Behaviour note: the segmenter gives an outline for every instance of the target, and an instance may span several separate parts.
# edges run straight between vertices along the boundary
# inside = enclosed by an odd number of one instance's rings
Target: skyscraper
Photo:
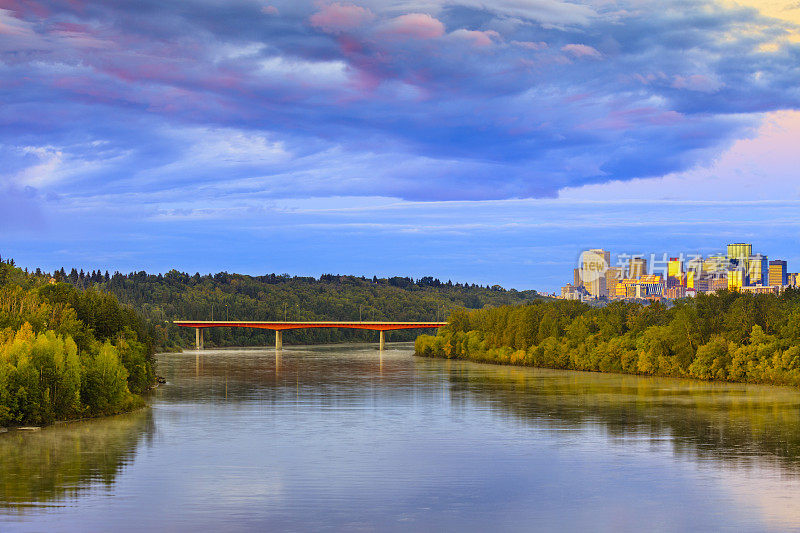
[[[769,262],[769,285],[776,286],[784,286],[788,284],[787,273],[787,262],[783,260],[774,260]]]
[[[629,270],[629,279],[637,279],[647,274],[647,260],[642,257],[634,257],[630,259]]]
[[[600,249],[591,249],[582,253],[580,259],[580,269],[581,283],[592,297],[597,298],[607,296],[606,277],[606,272],[609,266],[610,260],[610,252]]]
[[[727,246],[727,255],[729,259],[741,261],[752,256],[752,244],[744,243],[734,243]]]
[[[606,292],[607,296],[611,297],[616,294],[616,288],[618,284],[623,277],[622,268],[618,267],[611,267],[606,270],[605,278],[606,282]]]
[[[727,273],[727,289],[733,291],[739,291],[742,287],[747,285],[747,277],[745,272],[742,268],[738,268]]]
[[[680,277],[683,273],[683,260],[680,258],[670,258],[668,266],[668,276],[673,277]]]
[[[728,257],[721,255],[711,255],[703,261],[702,269],[704,277],[715,278],[727,277],[726,273],[732,267]]]
[[[747,261],[746,280],[746,285],[767,285],[768,284],[769,269],[767,257],[757,253],[756,255],[750,256]]]
[[[683,262],[682,258],[670,258],[668,265],[667,287],[685,286],[685,281],[683,267]]]

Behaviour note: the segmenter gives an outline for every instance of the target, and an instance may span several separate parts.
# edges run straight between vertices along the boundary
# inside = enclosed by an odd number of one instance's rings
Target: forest
[[[432,277],[423,277],[417,280],[407,277],[377,278],[324,274],[318,278],[271,274],[258,277],[224,272],[211,275],[189,274],[173,270],[165,274],[89,272],[73,269],[68,273],[62,269],[54,276],[80,289],[92,289],[114,295],[122,303],[136,310],[144,321],[154,341],[160,349],[188,348],[194,345],[194,330],[173,326],[172,320],[278,320],[301,321],[332,320],[381,320],[416,321],[445,320],[452,309],[492,307],[524,303],[542,298],[537,292],[508,290],[496,285],[492,287],[441,281]],[[349,342],[376,342],[376,332],[339,329],[308,329],[284,332],[284,344],[311,344]],[[273,345],[275,333],[265,330],[234,328],[212,328],[205,331],[205,347]],[[397,331],[390,334],[390,341],[412,341],[418,333],[413,331]]]
[[[90,288],[82,290],[68,283],[58,282],[49,275],[26,272],[14,266],[13,261],[0,261],[0,426],[21,425],[44,425],[55,421],[113,414],[133,409],[144,404],[142,396],[155,383],[154,354],[155,346],[145,323],[132,308],[120,304],[115,296]]]
[[[222,273],[203,275],[171,271],[166,274],[89,272],[62,269],[51,274],[38,269],[30,272],[16,267],[13,260],[0,260],[0,425],[42,425],[58,420],[97,416],[127,411],[145,403],[141,395],[153,386],[155,378],[154,352],[192,347],[194,331],[177,327],[171,322],[177,319],[302,320],[388,320],[409,321],[445,319],[453,308],[479,308],[519,304],[542,298],[534,291],[519,292],[502,288],[447,282],[426,276],[417,280],[405,277],[374,278],[325,274],[318,278],[271,274],[256,276]],[[271,331],[216,327],[206,332],[206,347],[269,345],[275,340]],[[286,334],[283,342],[300,344],[375,340],[373,332],[330,329],[293,331]],[[392,340],[413,340],[415,332],[392,332]]]
[[[648,304],[622,301],[613,302],[605,306],[592,306],[577,301],[555,300],[534,301],[524,305],[475,310],[456,309],[451,313],[448,326],[434,336],[422,335],[415,341],[415,353],[420,356],[453,358],[500,364],[524,365],[547,368],[691,378],[708,380],[800,386],[800,290],[788,289],[779,296],[744,294],[726,291],[678,300],[669,306],[657,301]]]

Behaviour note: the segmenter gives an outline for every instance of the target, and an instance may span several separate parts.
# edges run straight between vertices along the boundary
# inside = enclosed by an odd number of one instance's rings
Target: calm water
[[[60,425],[35,432],[0,433],[0,531],[243,531],[248,530],[333,531],[720,531],[800,531],[800,392],[793,389],[710,384],[687,381],[537,370],[413,358],[410,345],[395,346],[381,356],[372,346],[286,348],[278,358],[274,350],[233,350],[161,355],[158,369],[169,381],[151,397],[151,409],[115,418]]]

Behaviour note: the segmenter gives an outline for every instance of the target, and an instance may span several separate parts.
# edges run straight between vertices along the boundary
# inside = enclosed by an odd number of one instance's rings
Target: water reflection
[[[92,487],[112,487],[118,476],[132,460],[138,444],[144,439],[150,439],[154,433],[153,418],[149,408],[129,414],[103,419],[60,424],[37,431],[11,431],[0,435],[0,506],[24,512],[28,507],[77,499],[81,493]]]
[[[657,444],[669,438],[676,453],[694,458],[722,460],[730,464],[743,465],[755,460],[761,463],[775,462],[784,468],[785,474],[800,475],[800,391],[789,388],[701,382],[692,380],[557,371],[502,366],[478,365],[460,362],[448,362],[446,370],[454,402],[482,402],[494,409],[508,412],[520,420],[536,426],[557,429],[599,427],[612,443],[624,443],[629,440],[646,438]],[[421,372],[434,375],[442,370],[438,362],[417,360]]]
[[[596,530],[599,523],[611,530],[712,530],[756,531],[800,529],[800,394],[793,389],[711,384],[692,381],[552,371],[413,358],[408,344],[379,352],[373,345],[247,350],[215,350],[161,355],[158,370],[169,382],[152,394],[152,409],[126,416],[55,427],[38,432],[0,435],[0,530],[19,524],[34,530],[124,530],[461,530]]]

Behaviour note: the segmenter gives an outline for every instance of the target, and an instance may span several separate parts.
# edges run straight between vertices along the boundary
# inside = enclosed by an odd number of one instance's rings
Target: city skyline
[[[674,256],[665,253],[633,254],[622,252],[615,253],[616,263],[611,260],[612,252],[601,248],[595,248],[583,251],[572,275],[572,281],[561,287],[559,298],[584,300],[603,299],[674,299],[726,290],[756,293],[779,293],[787,288],[798,286],[797,272],[789,272],[787,260],[781,259],[771,259],[760,251],[754,251],[752,243],[736,242],[727,244],[725,253],[713,253],[705,257],[701,254],[681,254]]]

